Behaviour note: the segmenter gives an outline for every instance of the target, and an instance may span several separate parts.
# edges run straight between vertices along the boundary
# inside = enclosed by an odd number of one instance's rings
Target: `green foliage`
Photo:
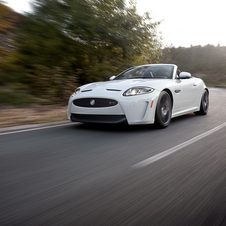
[[[65,102],[78,84],[82,84],[95,81],[108,80],[110,76],[116,75],[131,66],[141,64],[158,62],[162,52],[161,47],[161,40],[158,39],[156,29],[159,23],[153,22],[148,12],[142,16],[137,14],[135,3],[132,2],[128,7],[123,0],[37,0],[33,4],[33,11],[21,18],[19,31],[16,38],[16,52],[9,58],[5,59],[5,63],[0,68],[2,71],[0,78],[0,85],[4,86],[13,83],[20,83],[29,89],[29,93],[37,97],[60,102]]]
[[[134,59],[145,54],[147,58],[153,54],[157,41],[155,29],[158,23],[151,23],[151,19],[147,13],[143,18],[137,14],[135,6],[126,7],[124,1],[114,0],[88,0],[76,1],[66,0],[62,1],[42,0],[35,2],[33,15],[29,15],[24,22],[22,33],[18,39],[19,46],[18,51],[18,64],[23,65],[28,71],[28,73],[34,73],[38,70],[37,65],[42,65],[50,68],[55,67],[60,67],[67,71],[71,75],[76,74],[80,83],[85,83],[98,80],[103,80],[113,72],[117,73],[128,66],[130,66],[134,63]],[[148,48],[150,53],[145,52]],[[115,67],[118,67],[118,72]]]

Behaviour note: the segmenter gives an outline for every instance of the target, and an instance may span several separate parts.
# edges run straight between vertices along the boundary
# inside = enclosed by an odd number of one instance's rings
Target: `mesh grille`
[[[116,101],[111,99],[99,98],[85,98],[81,99],[77,99],[73,101],[73,104],[80,107],[89,107],[93,108],[104,107],[109,107],[117,105],[119,103]]]

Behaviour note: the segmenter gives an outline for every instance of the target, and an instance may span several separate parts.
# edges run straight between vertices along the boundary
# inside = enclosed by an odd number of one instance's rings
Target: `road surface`
[[[152,126],[104,126],[98,125],[88,126],[77,123],[41,128],[0,133],[0,225],[120,225],[167,225],[171,226],[192,225],[226,225],[226,107],[226,89],[211,89],[210,90],[210,108],[207,116],[198,116],[191,114],[173,119],[168,128],[161,130],[156,129]]]

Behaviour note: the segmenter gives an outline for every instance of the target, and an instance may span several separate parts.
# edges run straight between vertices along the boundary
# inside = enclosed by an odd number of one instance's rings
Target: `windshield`
[[[136,78],[143,79],[171,79],[173,75],[173,66],[171,65],[146,65],[144,66],[140,66],[131,68],[118,75],[114,80],[129,79],[138,79]]]

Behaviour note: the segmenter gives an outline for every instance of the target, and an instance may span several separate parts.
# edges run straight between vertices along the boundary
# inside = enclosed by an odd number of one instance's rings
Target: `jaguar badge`
[[[95,105],[95,100],[93,98],[90,102],[90,105],[93,106]]]

